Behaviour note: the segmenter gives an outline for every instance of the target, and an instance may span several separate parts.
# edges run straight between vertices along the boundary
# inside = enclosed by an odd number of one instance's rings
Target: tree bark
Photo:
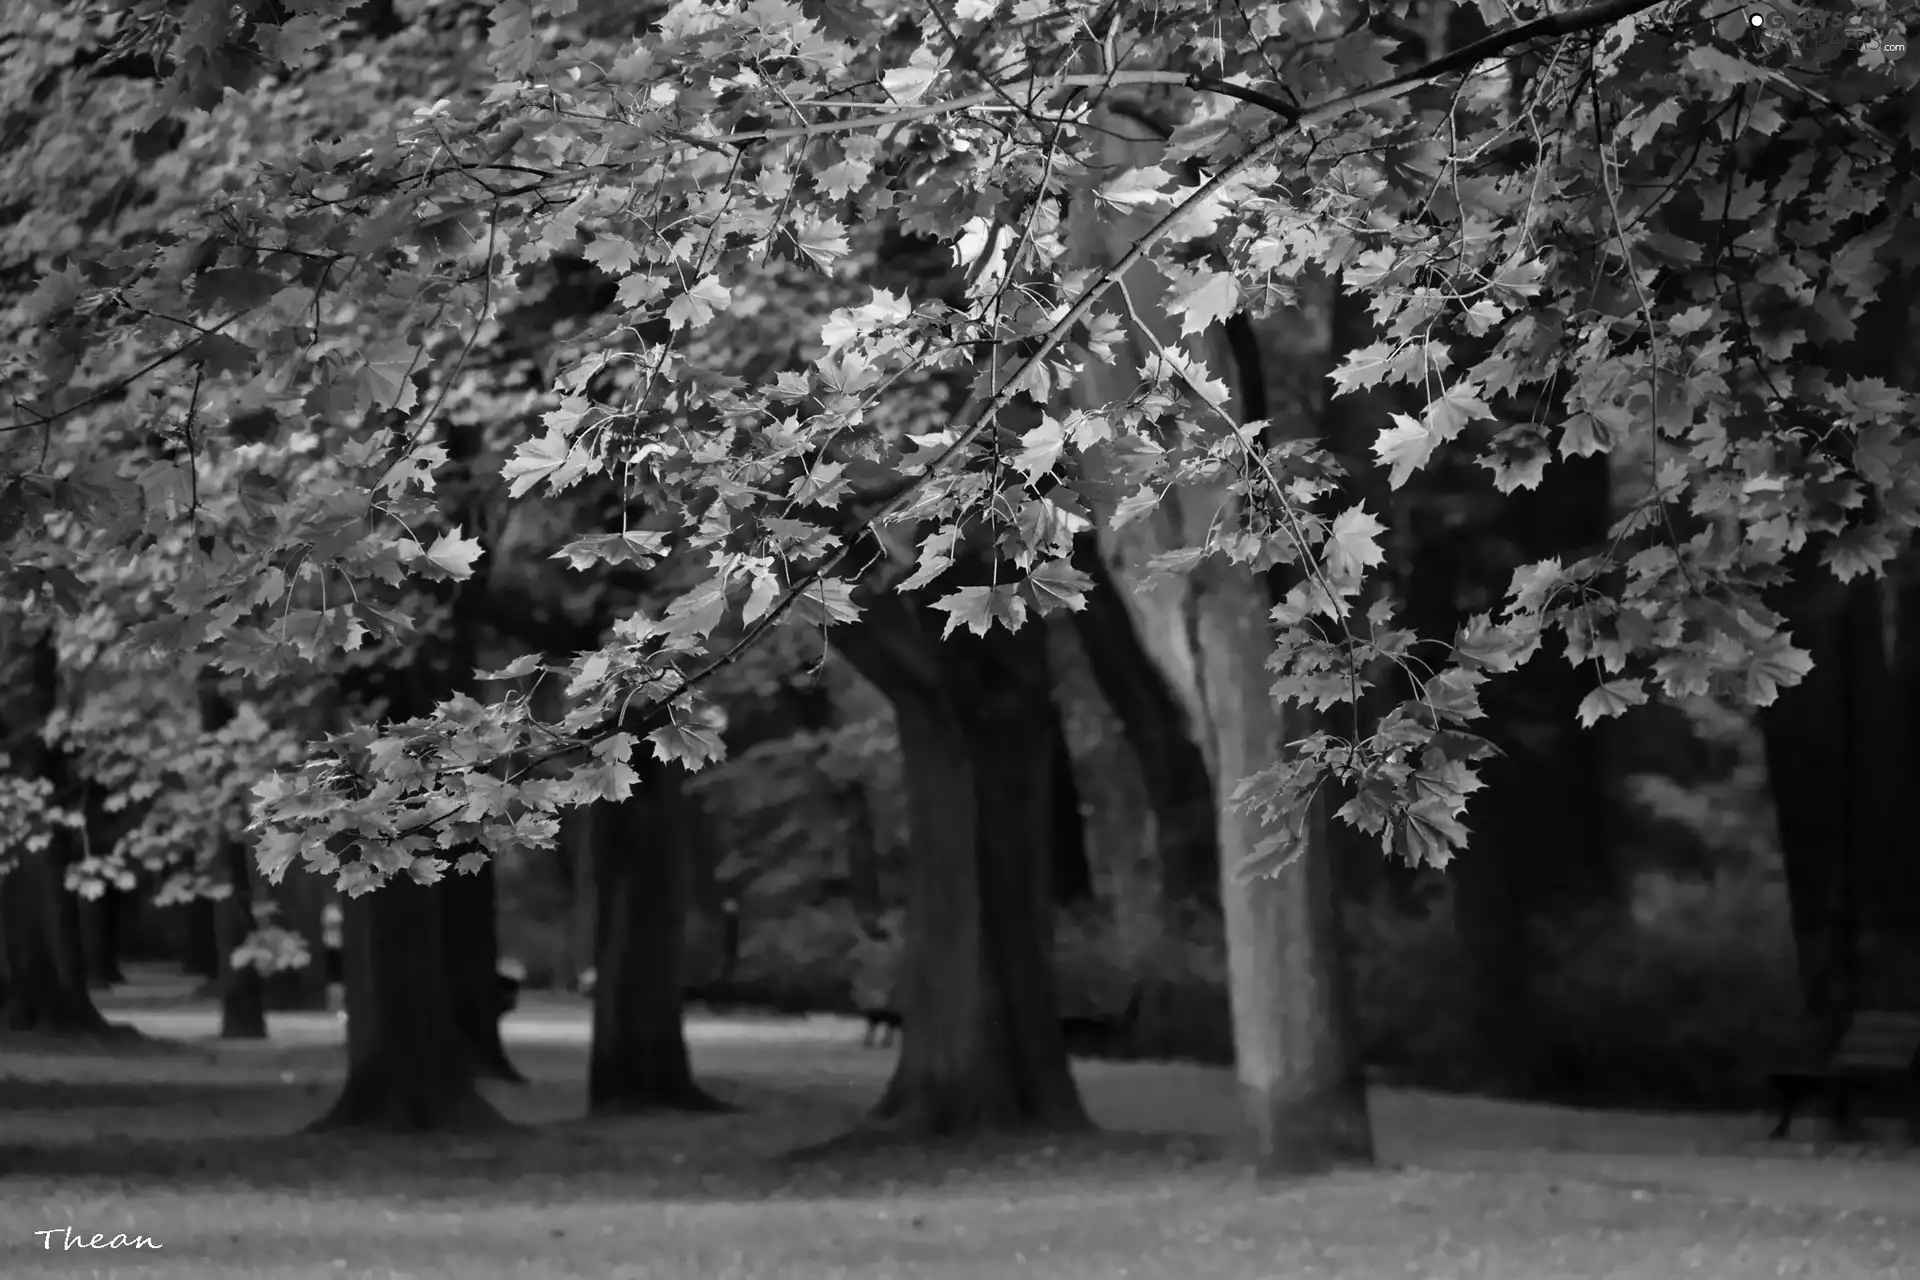
[[[496,1128],[507,1123],[479,1091],[469,1053],[452,1013],[437,892],[402,875],[376,891],[343,902],[343,941],[347,1019],[348,1077],[341,1095],[314,1129],[360,1128],[419,1133]]]
[[[694,1082],[684,1033],[682,973],[689,856],[689,807],[681,767],[647,759],[638,766],[642,781],[630,798],[620,803],[596,802],[590,828],[598,909],[592,1044],[588,1088],[591,1114],[628,1113],[660,1109],[701,1111],[721,1109],[721,1104]]]
[[[14,850],[12,868],[0,876],[0,950],[6,975],[5,1002],[0,1008],[0,1030],[85,1035],[112,1030],[92,1000],[81,947],[78,902],[65,886],[65,872],[73,857],[74,834],[68,827],[56,827],[44,848]],[[19,774],[51,782],[56,803],[73,804],[66,754],[49,746],[39,734],[59,703],[59,665],[55,638],[50,628],[15,657],[3,674],[14,683],[12,705],[0,707],[0,745]]]
[[[264,978],[255,966],[235,966],[232,955],[255,929],[253,866],[245,844],[229,826],[218,835],[216,872],[225,876],[229,895],[217,904],[215,922],[221,1009],[221,1037],[227,1039],[265,1039],[266,1035]],[[200,676],[197,693],[201,730],[213,734],[230,723],[236,711],[213,668],[206,668]]]
[[[1800,685],[1784,691],[1761,717],[1803,989],[1814,1017],[1835,1024],[1861,1002],[1885,1000],[1905,1008],[1920,974],[1899,971],[1912,938],[1887,938],[1905,923],[1891,900],[1912,883],[1912,776],[1900,762],[1912,745],[1901,727],[1900,685],[1913,690],[1913,667],[1897,682],[1895,648],[1908,662],[1916,639],[1907,633],[1916,614],[1894,607],[1890,629],[1886,585],[1865,577],[1841,584],[1810,547],[1789,561],[1790,578],[1776,600],[1795,641],[1811,653],[1815,667]],[[1838,366],[1855,377],[1877,376],[1910,390],[1916,383],[1912,338],[1915,300],[1910,272],[1892,272],[1858,327],[1858,337],[1835,353]]]
[[[42,850],[16,850],[12,868],[0,878],[0,954],[4,954],[5,1002],[0,1007],[0,1030],[60,1035],[105,1034],[111,1027],[93,1002],[77,943],[71,932],[77,912],[63,881],[71,836],[62,830]]]
[[[1049,770],[1051,782],[1050,811],[1050,886],[1052,902],[1063,906],[1083,902],[1092,897],[1093,879],[1087,844],[1087,824],[1073,768],[1073,759],[1061,718],[1050,701],[1051,755]]]
[[[1856,1002],[1860,993],[1861,869],[1874,843],[1903,847],[1886,823],[1895,780],[1886,767],[1891,731],[1880,584],[1868,579],[1842,585],[1806,554],[1793,566],[1793,580],[1776,601],[1797,643],[1811,651],[1814,667],[1800,685],[1785,690],[1760,715],[1803,991],[1808,1010],[1823,1022],[1837,1022]]]
[[[261,971],[251,965],[237,966],[232,962],[233,951],[243,943],[255,928],[252,860],[245,842],[230,834],[222,834],[219,852],[232,892],[219,906],[221,977],[221,1039],[263,1039],[267,1038],[265,984]]]
[[[568,862],[572,889],[571,909],[569,916],[569,959],[573,971],[568,976],[570,984],[597,964],[599,888],[595,881],[595,827],[599,825],[601,805],[568,808],[561,814],[561,831],[557,854]]]
[[[908,875],[904,951],[898,995],[904,1019],[901,1055],[872,1120],[878,1128],[911,1135],[957,1135],[999,1130],[1075,1130],[1088,1125],[1059,1030],[1050,959],[1051,730],[1044,628],[1037,626],[940,643],[923,606],[893,593],[874,601],[859,625],[834,633],[842,653],[892,701],[898,722],[913,853]]]
[[[474,1068],[484,1077],[520,1083],[527,1079],[510,1063],[500,1036],[496,870],[490,860],[472,875],[452,874],[435,887],[440,899],[453,1017],[473,1056]]]
[[[1111,582],[1093,536],[1076,539],[1074,565],[1094,578],[1097,589],[1089,594],[1087,607],[1072,615],[1074,629],[1102,695],[1119,718],[1138,762],[1153,815],[1166,895],[1173,901],[1218,901],[1219,838],[1213,786],[1202,751],[1195,742],[1193,720],[1178,703],[1137,635],[1135,623]]]
[[[304,938],[312,961],[300,969],[282,971],[267,977],[266,1000],[269,1011],[326,1011],[328,999],[322,918],[326,899],[326,882],[305,866],[290,867],[280,883],[269,890],[278,908],[277,923]]]
[[[109,887],[100,896],[81,905],[83,951],[86,962],[89,985],[96,989],[108,988],[126,981],[120,962],[120,928],[123,911],[123,896],[119,890]]]
[[[1121,719],[1099,685],[1076,628],[1062,617],[1048,623],[1049,664],[1054,676],[1054,699],[1065,733],[1077,792],[1085,798],[1085,830],[1092,893],[1114,923],[1118,943],[1127,954],[1135,954],[1154,937],[1171,901],[1164,887],[1168,874],[1157,814],[1149,798],[1143,765]],[[1213,827],[1211,791],[1203,796],[1209,833]]]
[[[1306,1171],[1373,1157],[1363,1067],[1350,1003],[1332,852],[1320,814],[1311,814],[1298,856],[1278,875],[1250,879],[1240,870],[1265,834],[1257,815],[1242,811],[1232,800],[1241,779],[1280,761],[1284,743],[1308,731],[1309,718],[1280,710],[1269,697],[1270,591],[1264,575],[1214,556],[1183,577],[1143,583],[1147,561],[1164,550],[1205,544],[1215,520],[1232,520],[1236,500],[1223,488],[1177,488],[1152,515],[1115,531],[1110,524],[1111,503],[1128,485],[1098,475],[1096,457],[1081,488],[1096,505],[1102,559],[1134,624],[1134,630],[1191,724],[1208,765],[1219,826],[1220,898],[1225,922],[1238,1077],[1257,1167],[1270,1172]],[[1178,337],[1166,316],[1167,280],[1151,263],[1131,267],[1125,279],[1137,323],[1160,326],[1154,333],[1129,332],[1130,356],[1083,371],[1074,391],[1089,408],[1126,399],[1145,360]],[[1088,203],[1076,203],[1073,237],[1099,267],[1114,264],[1151,217],[1093,213]],[[1103,159],[1117,170],[1151,162],[1153,131],[1139,120],[1108,114]],[[1208,355],[1217,374],[1236,370],[1224,332],[1213,332]],[[1242,405],[1250,387],[1264,387],[1264,370],[1238,367]],[[1129,137],[1151,145],[1134,149]]]
[[[181,966],[183,974],[217,980],[220,968],[218,928],[216,904],[208,899],[196,898],[180,907],[182,937]]]

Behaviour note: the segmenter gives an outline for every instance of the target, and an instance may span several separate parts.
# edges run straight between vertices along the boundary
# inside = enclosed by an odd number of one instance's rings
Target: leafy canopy
[[[1274,697],[1329,714],[1241,796],[1278,822],[1266,855],[1285,857],[1306,798],[1331,785],[1348,797],[1339,814],[1408,858],[1439,865],[1464,843],[1482,685],[1557,646],[1593,678],[1586,723],[1663,696],[1763,706],[1810,668],[1764,597],[1790,573],[1881,574],[1920,518],[1903,282],[1915,269],[1915,59],[1840,39],[1773,40],[1714,0],[1593,0],[1585,5],[1067,0],[686,0],[656,8],[539,0],[383,6],[131,1],[107,13],[47,2],[9,17],[5,190],[32,193],[7,240],[9,417],[0,430],[5,589],[18,616],[110,610],[127,655],[199,653],[262,688],[288,689],[416,629],[422,591],[485,576],[488,542],[442,498],[452,442],[480,413],[508,506],[568,504],[596,485],[622,496],[608,525],[574,530],[555,572],[646,571],[655,591],[562,669],[530,656],[410,718],[337,732],[257,786],[260,858],[273,875],[301,857],[354,891],[554,836],[558,807],[628,794],[637,750],[698,767],[722,750],[704,699],[713,675],[775,625],[845,626],[871,590],[933,591],[951,630],[1018,626],[1081,603],[1089,584],[1067,559],[1075,528],[1141,520],[1183,483],[1223,486],[1230,499],[1201,542],[1160,560],[1175,573],[1213,557],[1292,575],[1274,616]],[[1397,625],[1392,596],[1372,589],[1386,529],[1306,423],[1237,423],[1212,335],[1236,313],[1280,324],[1329,284],[1367,300],[1374,339],[1338,360],[1333,393],[1391,390],[1398,404],[1370,459],[1396,489],[1443,454],[1476,461],[1502,494],[1538,485],[1554,459],[1609,454],[1624,505],[1604,549],[1520,568],[1502,604],[1438,645]],[[477,373],[510,311],[558,260],[584,262],[612,297],[570,328],[533,386],[506,399]],[[1143,267],[1166,280],[1175,339],[1151,340],[1130,396],[1093,405],[1073,388],[1143,335],[1127,283]],[[1116,172],[1099,160],[1107,120],[1159,121],[1155,160]],[[1885,0],[1854,0],[1847,12],[1892,40],[1901,33]],[[565,713],[537,715],[527,678],[565,681]],[[1364,722],[1357,706],[1379,683],[1393,709]]]

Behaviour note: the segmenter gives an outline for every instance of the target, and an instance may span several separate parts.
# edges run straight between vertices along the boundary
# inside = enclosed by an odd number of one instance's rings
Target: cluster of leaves
[[[625,495],[616,528],[575,537],[558,554],[572,570],[657,569],[671,597],[636,609],[563,672],[569,710],[547,722],[524,696],[445,698],[428,714],[342,733],[258,789],[262,860],[271,873],[302,857],[353,891],[553,837],[557,807],[628,794],[637,748],[696,766],[719,755],[707,682],[776,624],[849,624],[870,589],[936,590],[950,624],[980,633],[1079,605],[1089,582],[1067,562],[1074,529],[1136,521],[1189,482],[1224,485],[1231,499],[1202,540],[1154,566],[1181,573],[1214,556],[1294,577],[1276,611],[1275,696],[1323,712],[1352,711],[1381,670],[1402,700],[1365,734],[1335,716],[1241,794],[1276,818],[1283,857],[1310,796],[1331,785],[1351,795],[1339,814],[1413,860],[1440,864],[1464,842],[1482,684],[1558,643],[1596,678],[1582,719],[1617,714],[1659,692],[1763,705],[1808,668],[1762,597],[1805,546],[1838,575],[1880,571],[1920,520],[1911,394],[1866,352],[1883,281],[1912,267],[1914,64],[1846,47],[1761,51],[1738,11],[1698,0],[1596,0],[1585,9],[1482,3],[1490,36],[1422,65],[1407,65],[1432,5],[1054,0],[681,0],[633,25],[561,0],[493,0],[485,34],[410,11],[398,36],[357,39],[344,0],[240,8],[143,0],[98,41],[116,58],[151,49],[162,78],[120,125],[96,109],[91,124],[136,154],[169,130],[178,189],[138,239],[25,245],[37,284],[13,311],[25,339],[5,373],[16,414],[0,462],[13,590],[43,600],[114,554],[152,586],[122,643],[200,651],[263,685],[289,681],[412,631],[411,586],[472,579],[485,545],[438,502],[451,390],[529,275],[558,255],[578,255],[613,283],[613,306],[575,331],[501,471],[510,501],[558,503],[588,482]],[[1337,390],[1404,387],[1424,405],[1381,432],[1373,453],[1395,487],[1445,449],[1479,459],[1503,493],[1538,483],[1552,457],[1610,453],[1634,500],[1599,553],[1523,567],[1498,613],[1475,618],[1433,661],[1382,600],[1361,611],[1384,526],[1342,495],[1340,468],[1316,442],[1236,421],[1207,337],[1230,314],[1281,315],[1293,290],[1331,279],[1369,299],[1378,340],[1343,359]],[[1103,121],[1118,111],[1168,123],[1158,162],[1113,173],[1100,162]],[[1075,384],[1145,337],[1138,390],[1115,404],[1085,403]],[[905,242],[950,254],[956,270],[885,288],[862,285]],[[1127,283],[1143,264],[1166,280],[1177,340],[1152,340]],[[1123,244],[1084,244],[1103,208],[1151,218]],[[57,180],[85,187],[93,168],[64,150]],[[485,678],[519,681],[543,665],[531,657]],[[1856,0],[1856,13],[1891,29],[1884,2]],[[68,145],[43,114],[40,156]]]

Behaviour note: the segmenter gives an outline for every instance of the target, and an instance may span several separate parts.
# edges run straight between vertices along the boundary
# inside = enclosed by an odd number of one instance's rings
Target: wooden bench
[[[1843,1134],[1851,1129],[1850,1105],[1854,1092],[1871,1088],[1905,1088],[1908,1130],[1920,1142],[1920,1013],[1862,1010],[1855,1012],[1824,1058],[1812,1066],[1774,1072],[1770,1079],[1782,1098],[1782,1111],[1770,1137],[1779,1139],[1787,1137],[1798,1106],[1810,1094],[1825,1091],[1831,1098],[1834,1129]]]

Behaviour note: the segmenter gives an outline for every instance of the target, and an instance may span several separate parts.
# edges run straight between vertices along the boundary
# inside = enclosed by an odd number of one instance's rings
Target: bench
[[[1920,1142],[1920,1013],[1861,1009],[1854,1013],[1826,1055],[1814,1065],[1773,1072],[1771,1078],[1783,1101],[1780,1117],[1770,1136],[1775,1139],[1787,1138],[1796,1111],[1807,1095],[1825,1091],[1831,1098],[1834,1129],[1843,1135],[1851,1129],[1850,1103],[1855,1092],[1870,1088],[1904,1088],[1907,1095],[1907,1118],[1909,1132]]]

